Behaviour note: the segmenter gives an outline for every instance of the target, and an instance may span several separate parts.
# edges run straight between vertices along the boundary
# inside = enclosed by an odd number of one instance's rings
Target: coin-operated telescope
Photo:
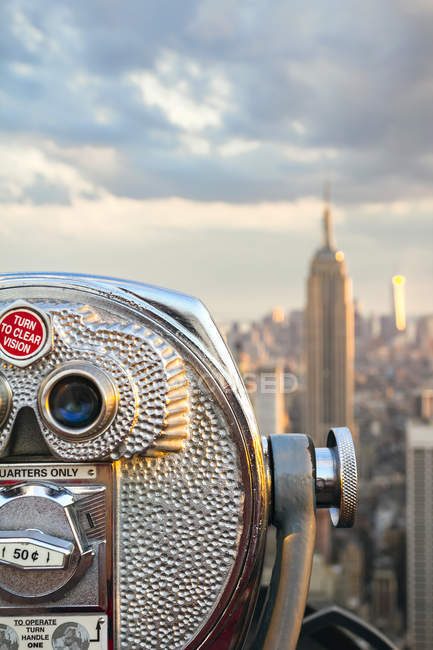
[[[315,536],[315,508],[330,508],[334,525],[352,526],[357,504],[356,467],[350,431],[341,427],[330,431],[326,449],[315,449],[308,435],[259,436],[247,394],[227,347],[204,306],[194,298],[141,284],[100,278],[53,275],[6,275],[0,277],[0,634],[11,648],[57,648],[147,650],[239,649],[288,650],[296,645],[306,601]],[[256,610],[267,528],[272,522],[277,528],[277,555],[269,593],[262,614]]]

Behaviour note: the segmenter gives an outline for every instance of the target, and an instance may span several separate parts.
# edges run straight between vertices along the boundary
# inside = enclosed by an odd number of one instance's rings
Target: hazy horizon
[[[355,293],[366,311],[385,312],[391,308],[390,287],[392,274],[404,274],[406,278],[408,314],[433,313],[433,274],[432,103],[433,7],[422,0],[381,5],[374,2],[319,5],[276,1],[271,13],[264,2],[190,0],[182,4],[130,1],[128,11],[107,2],[61,4],[51,1],[6,0],[0,7],[1,58],[0,121],[0,206],[1,266],[3,271],[58,270],[118,276],[164,286],[201,297],[217,320],[257,318],[275,305],[303,307],[309,263],[321,241],[322,189],[325,181],[331,182],[336,241],[345,254]]]

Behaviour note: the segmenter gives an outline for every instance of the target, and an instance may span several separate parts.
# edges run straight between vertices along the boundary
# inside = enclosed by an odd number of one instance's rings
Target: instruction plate
[[[0,647],[6,647],[15,650],[37,649],[42,650],[90,650],[107,650],[107,615],[91,614],[76,615],[72,614],[46,616],[39,614],[32,616],[0,617]]]

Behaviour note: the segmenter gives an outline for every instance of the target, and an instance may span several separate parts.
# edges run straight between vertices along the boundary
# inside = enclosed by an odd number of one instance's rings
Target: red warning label
[[[41,317],[35,311],[22,307],[11,310],[3,314],[0,319],[0,348],[3,353],[12,358],[21,360],[34,356],[44,346],[47,336],[47,332],[46,327]]]

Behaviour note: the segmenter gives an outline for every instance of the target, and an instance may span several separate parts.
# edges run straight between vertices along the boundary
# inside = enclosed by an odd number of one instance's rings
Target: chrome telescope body
[[[325,448],[316,450],[306,434],[278,435],[258,430],[247,393],[231,356],[210,315],[199,300],[177,293],[129,281],[73,275],[1,275],[0,281],[0,632],[20,647],[59,648],[75,643],[83,649],[146,650],[241,649],[288,650],[296,646],[307,596],[315,536],[316,508],[329,508],[334,526],[353,526],[357,503],[356,461],[350,432],[343,427],[331,430]],[[277,527],[277,556],[264,611],[256,611],[267,531],[270,523]]]

